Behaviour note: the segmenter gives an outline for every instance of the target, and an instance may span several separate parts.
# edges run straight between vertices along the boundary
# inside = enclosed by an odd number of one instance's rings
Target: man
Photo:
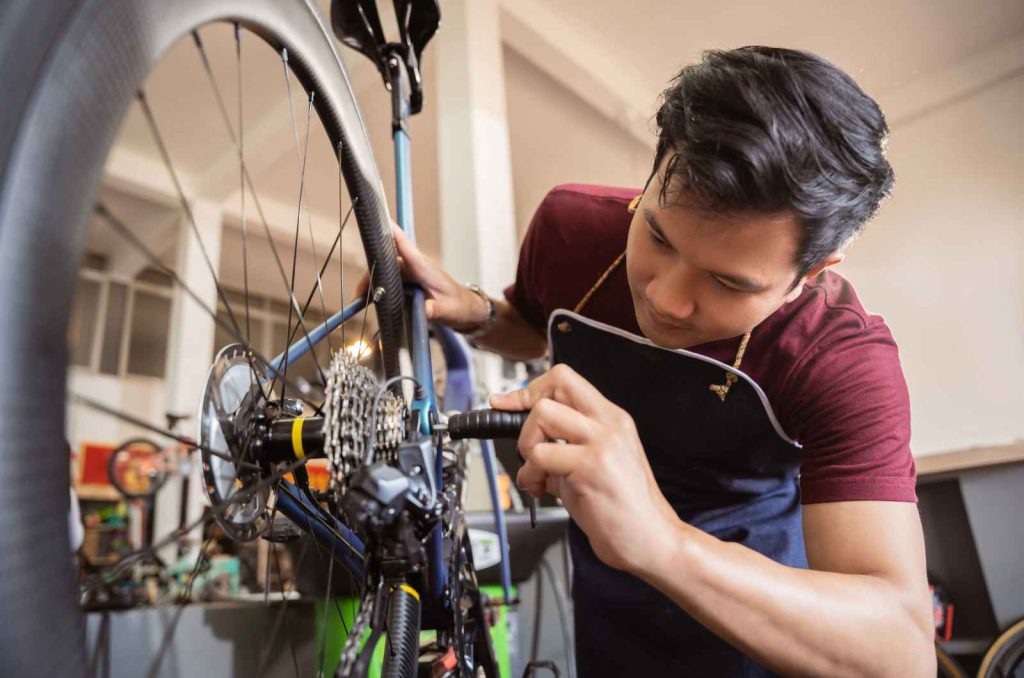
[[[666,91],[657,118],[659,137],[653,173],[642,191],[573,185],[553,189],[538,208],[523,244],[516,281],[499,301],[460,285],[396,232],[405,275],[425,287],[428,316],[471,334],[478,346],[515,357],[533,358],[550,350],[556,366],[520,391],[491,398],[493,408],[531,411],[518,443],[525,460],[516,482],[536,496],[548,491],[561,499],[571,516],[577,658],[581,675],[723,675],[934,676],[931,620],[909,436],[909,404],[895,343],[883,320],[864,311],[850,283],[829,270],[891,189],[894,175],[883,153],[887,127],[879,107],[847,75],[816,55],[784,49],[750,47],[706,54],[701,63],[684,68]]]

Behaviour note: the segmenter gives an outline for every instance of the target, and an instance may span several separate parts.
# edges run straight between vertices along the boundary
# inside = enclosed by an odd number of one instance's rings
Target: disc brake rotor
[[[249,355],[240,343],[224,347],[217,355],[209,372],[199,419],[199,438],[207,494],[214,508],[230,502],[225,508],[214,512],[215,519],[229,537],[238,541],[250,541],[261,535],[266,527],[273,489],[270,483],[259,484],[266,472],[255,462],[254,445],[259,438],[255,431],[259,423],[258,415],[267,406],[267,398],[275,401],[265,367]],[[211,450],[224,456],[211,455]]]

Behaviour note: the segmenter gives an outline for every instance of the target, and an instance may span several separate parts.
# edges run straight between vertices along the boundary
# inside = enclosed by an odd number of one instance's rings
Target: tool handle
[[[447,427],[448,434],[452,440],[469,439],[517,439],[529,412],[525,411],[514,412],[489,409],[473,410],[452,415],[448,420]]]

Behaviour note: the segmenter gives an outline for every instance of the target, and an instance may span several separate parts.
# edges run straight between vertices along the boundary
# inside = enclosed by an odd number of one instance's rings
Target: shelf
[[[99,501],[123,501],[122,495],[111,485],[91,484],[83,484],[75,488],[76,494],[80,500]]]
[[[920,456],[915,458],[915,462],[918,476],[922,477],[989,466],[1019,462],[1024,462],[1024,442],[1019,441],[1013,444],[996,446],[979,447],[937,454]]]
[[[104,556],[92,558],[89,558],[89,562],[94,565],[109,565],[117,563],[121,558],[120,556],[115,554],[115,555]]]
[[[943,642],[939,642],[939,644],[945,652],[951,655],[984,655],[994,639],[978,638],[962,638]]]

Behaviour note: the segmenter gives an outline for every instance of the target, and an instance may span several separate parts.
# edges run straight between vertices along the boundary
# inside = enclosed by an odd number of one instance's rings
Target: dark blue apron
[[[632,414],[658,486],[683,521],[723,540],[740,543],[784,565],[806,567],[797,479],[801,448],[782,431],[762,390],[746,375],[718,361],[691,352],[657,347],[647,339],[563,309],[552,313],[548,330],[553,364],[566,363],[593,384],[605,397]],[[574,566],[573,587],[577,666],[579,676],[772,676],[766,669],[704,628],[668,598],[639,579],[603,564],[592,551],[587,538],[575,523],[570,523],[569,539]],[[727,371],[738,375],[723,402],[708,386],[723,382]]]

